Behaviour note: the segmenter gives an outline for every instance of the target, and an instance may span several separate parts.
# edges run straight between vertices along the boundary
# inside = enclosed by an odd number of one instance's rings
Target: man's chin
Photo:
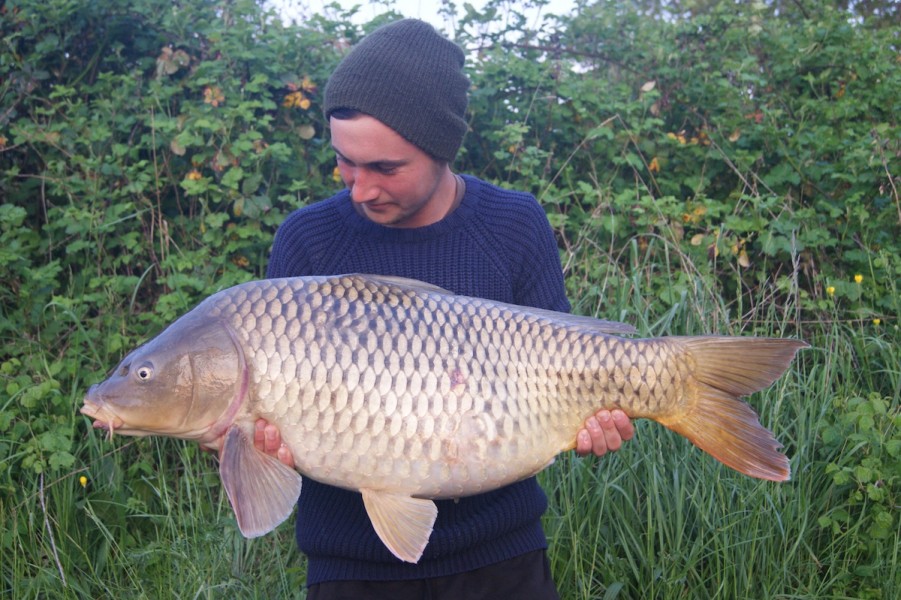
[[[383,226],[392,227],[401,227],[406,226],[407,216],[399,212],[395,207],[389,205],[373,206],[365,205],[361,207],[361,213],[366,219]]]

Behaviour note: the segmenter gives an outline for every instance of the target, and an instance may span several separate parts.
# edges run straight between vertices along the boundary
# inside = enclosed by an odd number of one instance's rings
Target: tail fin
[[[688,392],[691,396],[686,399],[687,410],[668,419],[662,424],[686,437],[694,444],[728,466],[749,476],[774,481],[784,481],[790,478],[789,460],[779,450],[782,446],[769,431],[761,425],[754,410],[738,398],[769,386],[783,374],[798,350],[809,345],[799,340],[744,337],[726,337],[711,336],[675,338],[694,359],[696,386]]]

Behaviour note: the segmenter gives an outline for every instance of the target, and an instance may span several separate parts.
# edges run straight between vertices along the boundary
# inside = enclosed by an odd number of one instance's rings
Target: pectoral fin
[[[300,494],[302,479],[299,473],[285,465],[275,458],[257,450],[246,433],[235,425],[228,430],[220,455],[220,476],[235,515],[241,533],[248,538],[258,537],[271,531],[289,517]]]
[[[428,542],[437,514],[437,509],[433,501],[380,491],[361,489],[365,507],[376,533],[389,550],[398,558],[406,562],[415,563],[419,560]]]

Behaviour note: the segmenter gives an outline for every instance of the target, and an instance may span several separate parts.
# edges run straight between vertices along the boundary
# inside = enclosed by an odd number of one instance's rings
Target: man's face
[[[387,226],[411,228],[429,225],[442,219],[454,204],[454,179],[446,163],[438,162],[383,123],[367,115],[358,115],[351,119],[330,119],[332,146],[336,153],[339,172],[359,212],[373,222]]]

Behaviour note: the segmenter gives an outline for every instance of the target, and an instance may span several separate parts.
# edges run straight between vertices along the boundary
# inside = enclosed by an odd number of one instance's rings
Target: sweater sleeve
[[[272,247],[267,268],[267,278],[278,278],[305,274],[310,270],[309,255],[297,235],[298,225],[292,214],[286,219],[278,229]]]
[[[294,211],[285,219],[276,232],[267,267],[267,277],[272,278],[312,275],[317,275],[323,262],[334,250],[339,237],[346,237],[348,233],[340,234],[339,229],[340,218],[335,208],[343,199],[340,194],[326,200],[320,201]]]
[[[570,311],[570,304],[566,296],[559,252],[554,234],[544,211],[536,199],[530,194],[505,190],[492,186],[485,186],[482,207],[482,213],[486,220],[483,231],[486,238],[493,238],[504,254],[515,304],[565,312]]]
[[[569,312],[571,308],[570,303],[566,295],[559,251],[553,231],[542,208],[531,196],[526,208],[533,216],[531,221],[533,229],[531,248],[526,250],[527,254],[521,256],[517,262],[518,268],[514,282],[515,286],[516,302],[520,304],[564,312]]]

